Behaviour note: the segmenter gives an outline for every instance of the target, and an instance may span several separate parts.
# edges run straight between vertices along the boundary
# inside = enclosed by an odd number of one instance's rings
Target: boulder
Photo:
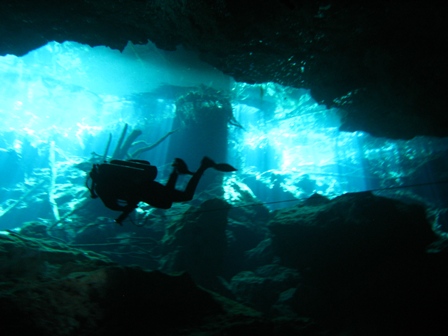
[[[429,253],[428,248],[437,238],[426,218],[425,208],[417,204],[406,204],[399,201],[376,196],[369,192],[353,194],[346,194],[331,200],[316,195],[297,206],[277,211],[269,224],[272,235],[272,246],[274,253],[279,257],[281,265],[299,270],[304,279],[294,293],[290,293],[288,300],[297,314],[314,317],[319,321],[330,324],[335,331],[339,328],[363,335],[370,330],[377,334],[401,334],[415,332],[435,334],[444,324],[443,312],[448,308],[448,290],[445,285],[448,280],[448,272],[446,268],[447,254],[442,251],[438,253]]]
[[[200,334],[215,335],[267,334],[272,335],[320,335],[319,329],[309,322],[296,319],[270,320],[261,317],[261,313],[197,287],[187,273],[173,276],[156,271],[148,272],[136,267],[122,267],[95,253],[72,248],[57,242],[22,236],[16,233],[3,231],[0,235],[0,300],[1,336],[44,336],[48,335],[59,336],[152,335],[196,335]]]

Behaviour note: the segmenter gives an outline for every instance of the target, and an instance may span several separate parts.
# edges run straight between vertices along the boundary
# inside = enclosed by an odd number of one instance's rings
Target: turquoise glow
[[[112,148],[117,141],[125,123],[132,129],[142,129],[144,134],[139,139],[151,145],[172,129],[178,89],[186,90],[203,85],[226,91],[231,99],[234,116],[244,129],[229,126],[228,161],[239,168],[235,175],[225,177],[226,198],[230,201],[238,200],[238,193],[246,192],[272,208],[289,206],[290,201],[305,198],[316,192],[331,198],[344,193],[403,186],[411,182],[412,176],[421,164],[448,149],[445,139],[418,138],[408,141],[397,141],[373,138],[363,132],[347,133],[339,131],[339,112],[334,109],[330,110],[314,101],[307,90],[284,87],[275,83],[253,84],[235,83],[231,78],[199,60],[196,54],[180,49],[175,52],[160,51],[152,43],[145,46],[128,45],[122,53],[105,47],[90,47],[73,42],[51,43],[22,57],[8,56],[0,58],[0,77],[3,83],[0,93],[1,138],[0,148],[20,151],[25,140],[38,148],[53,142],[58,153],[56,160],[79,162],[88,159],[92,152],[102,155],[110,133],[113,137]],[[167,157],[167,152],[170,138],[142,157],[159,166],[167,167],[173,158]]]

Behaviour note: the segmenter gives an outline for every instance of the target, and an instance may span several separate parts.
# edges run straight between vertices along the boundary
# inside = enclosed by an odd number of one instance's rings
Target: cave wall
[[[179,45],[199,52],[202,59],[239,81],[258,83],[271,81],[290,86],[310,89],[315,100],[328,106],[341,108],[342,131],[363,130],[375,136],[408,139],[418,135],[426,135],[444,137],[448,135],[448,119],[444,105],[445,97],[443,88],[448,74],[447,55],[444,44],[448,36],[447,22],[444,15],[446,6],[420,1],[406,3],[385,1],[309,1],[287,0],[278,1],[174,0],[100,0],[68,1],[29,0],[21,1],[5,0],[0,3],[0,55],[13,54],[20,56],[53,40],[59,42],[70,40],[94,46],[103,45],[122,50],[128,41],[144,45],[149,39],[162,49],[173,50]]]

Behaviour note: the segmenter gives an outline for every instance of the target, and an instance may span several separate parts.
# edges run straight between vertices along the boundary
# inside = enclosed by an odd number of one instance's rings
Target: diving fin
[[[226,163],[215,163],[213,160],[206,156],[205,155],[201,162],[201,167],[204,169],[213,168],[219,171],[224,172],[232,172],[237,171],[237,169],[230,165]]]
[[[188,169],[187,165],[184,160],[183,160],[179,158],[175,158],[175,159],[172,165],[177,170],[178,174],[187,174],[192,175],[194,174],[190,171]]]
[[[215,169],[222,172],[230,172],[237,171],[237,169],[230,165],[225,163],[218,163],[220,164],[216,164],[212,167]]]

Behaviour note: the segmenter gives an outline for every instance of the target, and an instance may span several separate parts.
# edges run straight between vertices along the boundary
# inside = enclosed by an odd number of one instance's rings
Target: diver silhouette
[[[123,221],[133,210],[137,208],[139,202],[143,202],[157,208],[166,209],[170,208],[174,202],[183,202],[192,200],[197,186],[202,175],[209,168],[213,168],[219,171],[228,172],[237,171],[231,165],[224,163],[217,164],[208,157],[204,157],[201,162],[200,166],[196,172],[189,171],[187,165],[182,159],[176,158],[172,164],[173,170],[165,186],[154,180],[157,175],[157,167],[150,165],[149,161],[139,160],[113,160],[108,163],[98,164],[94,165],[89,175],[92,181],[91,187],[87,186],[90,191],[92,199],[99,197],[107,208],[117,211],[122,211],[122,214],[114,221],[121,225]],[[179,175],[187,174],[192,175],[184,191],[177,190],[175,186]]]

